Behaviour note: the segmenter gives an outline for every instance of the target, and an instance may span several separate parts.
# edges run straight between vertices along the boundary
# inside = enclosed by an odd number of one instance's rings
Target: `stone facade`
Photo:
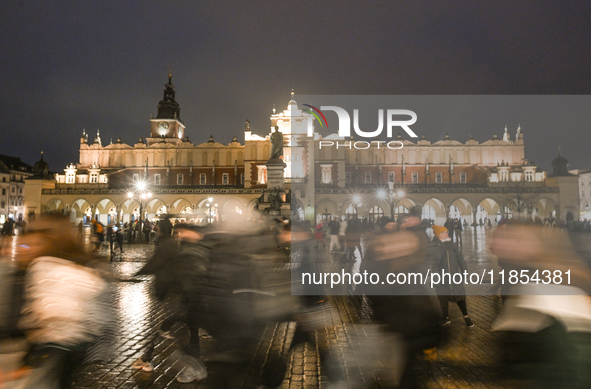
[[[524,133],[518,127],[514,142],[510,140],[506,129],[501,139],[496,135],[481,143],[472,137],[463,143],[449,137],[432,143],[424,137],[415,142],[399,138],[404,147],[398,150],[389,149],[383,141],[361,142],[355,139],[339,140],[336,135],[307,137],[309,129],[314,129],[314,116],[298,108],[294,93],[285,110],[272,113],[270,130],[262,136],[253,133],[248,119],[245,124],[243,145],[236,137],[226,144],[215,141],[213,134],[207,143],[196,145],[189,140],[188,131],[180,117],[180,107],[174,99],[174,87],[170,76],[165,86],[164,99],[158,104],[158,117],[150,119],[149,136],[130,146],[120,140],[103,147],[99,132],[91,144],[85,131],[80,142],[79,161],[32,190],[42,191],[30,204],[29,212],[59,211],[70,214],[73,222],[86,218],[97,217],[103,222],[128,221],[139,216],[140,208],[146,217],[152,218],[162,213],[210,215],[215,220],[222,220],[234,213],[249,214],[267,187],[267,165],[271,149],[270,134],[276,126],[283,135],[284,186],[291,194],[292,212],[315,223],[325,217],[342,217],[354,215],[374,219],[381,216],[396,216],[416,206],[422,207],[424,217],[442,224],[447,217],[458,217],[469,223],[518,215],[527,218],[563,217],[568,212],[579,213],[578,188],[573,188],[570,178],[562,174],[552,178],[525,157]],[[139,192],[149,192],[151,197],[141,200]]]

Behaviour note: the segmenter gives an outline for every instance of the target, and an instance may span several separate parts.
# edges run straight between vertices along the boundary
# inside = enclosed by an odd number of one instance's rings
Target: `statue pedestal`
[[[267,168],[267,188],[271,189],[275,188],[282,189],[284,188],[284,170],[286,165],[279,157],[274,159],[270,159],[266,164]]]

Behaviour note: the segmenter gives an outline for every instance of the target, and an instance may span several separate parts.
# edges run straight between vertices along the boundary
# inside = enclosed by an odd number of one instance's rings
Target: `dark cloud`
[[[206,141],[211,132],[218,141],[229,142],[235,134],[240,140],[245,118],[250,118],[254,132],[267,133],[270,124],[268,119],[273,103],[280,109],[286,105],[292,87],[301,94],[586,94],[591,91],[590,64],[590,9],[587,3],[575,1],[561,3],[546,1],[513,3],[456,1],[398,2],[227,2],[153,1],[139,2],[62,2],[25,0],[4,5],[0,17],[0,58],[2,65],[0,104],[1,153],[20,156],[29,163],[36,161],[41,148],[53,169],[61,169],[67,163],[78,159],[77,150],[82,127],[94,135],[100,127],[103,143],[120,135],[125,143],[133,143],[148,134],[148,120],[161,97],[168,67],[172,65],[177,96],[191,141],[198,143]],[[572,167],[589,167],[585,146],[591,142],[588,128],[529,129],[521,122],[526,135],[526,154],[547,168],[559,142]],[[481,141],[491,138],[494,131],[500,136],[505,125],[484,122],[474,134]],[[442,129],[432,129],[427,138],[439,137]]]

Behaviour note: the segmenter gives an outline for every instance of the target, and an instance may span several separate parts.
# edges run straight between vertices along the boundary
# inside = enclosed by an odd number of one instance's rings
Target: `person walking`
[[[453,225],[455,233],[456,238],[455,242],[460,246],[462,246],[462,231],[463,229],[461,221],[457,218],[456,218]]]
[[[442,282],[436,286],[436,291],[440,304],[443,316],[441,323],[444,326],[451,324],[448,305],[450,301],[456,303],[460,309],[466,324],[469,328],[474,326],[467,310],[466,297],[466,293],[463,283],[457,284],[450,281],[456,273],[462,273],[468,270],[466,263],[461,252],[449,237],[447,228],[436,225],[432,227],[435,235],[434,241],[437,247],[436,253],[437,257],[437,271],[440,275],[443,272],[450,275],[446,280],[447,276],[442,277]]]
[[[328,225],[328,229],[330,237],[330,242],[329,251],[331,252],[340,250],[341,247],[339,243],[339,236],[338,238],[339,230],[339,224],[338,220],[335,216],[332,221],[330,221]],[[332,248],[336,246],[336,250]]]

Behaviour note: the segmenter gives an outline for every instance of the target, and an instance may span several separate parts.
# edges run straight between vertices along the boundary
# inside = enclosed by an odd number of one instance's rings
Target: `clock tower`
[[[168,78],[168,82],[165,86],[163,99],[158,103],[158,113],[156,118],[150,119],[151,125],[151,135],[147,140],[148,146],[163,141],[167,143],[179,144],[185,135],[185,127],[180,118],[180,107],[175,98],[174,86],[172,83],[172,75],[169,70]]]

